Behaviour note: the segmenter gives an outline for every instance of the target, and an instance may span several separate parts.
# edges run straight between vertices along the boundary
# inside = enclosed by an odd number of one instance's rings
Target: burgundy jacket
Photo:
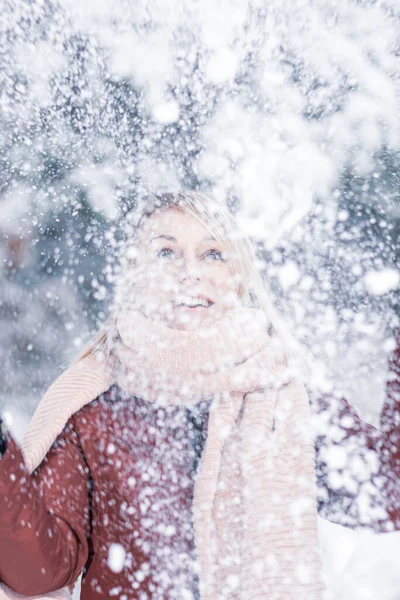
[[[81,600],[94,600],[116,596],[122,600],[139,599],[168,600],[196,597],[198,587],[194,569],[194,537],[191,512],[195,472],[207,432],[209,402],[202,402],[189,410],[182,406],[159,407],[130,395],[115,385],[71,417],[43,461],[30,477],[24,465],[21,451],[11,438],[8,442],[7,449],[0,463],[0,580],[22,595],[38,595],[72,584],[83,570]]]

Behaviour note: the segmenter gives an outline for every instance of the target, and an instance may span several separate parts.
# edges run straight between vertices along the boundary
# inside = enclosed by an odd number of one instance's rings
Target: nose
[[[187,280],[193,280],[200,281],[202,273],[202,271],[200,267],[197,263],[196,259],[185,259],[182,266],[182,270],[179,277],[179,283],[183,282]]]

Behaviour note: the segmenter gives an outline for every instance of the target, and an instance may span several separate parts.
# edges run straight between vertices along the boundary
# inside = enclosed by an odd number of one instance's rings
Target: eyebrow
[[[160,235],[155,237],[151,239],[149,243],[150,243],[155,240],[162,238],[172,242],[177,243],[177,239],[174,237],[170,235],[166,234],[162,234]],[[213,236],[206,236],[199,242],[202,243],[209,241],[217,241],[215,237]]]
[[[166,234],[162,234],[162,235],[157,236],[151,239],[150,242],[151,242],[160,238],[166,239],[168,240],[176,243],[177,241],[178,240],[174,237]]]
[[[206,237],[202,239],[200,243],[202,243],[208,241],[217,241],[215,237],[213,236],[206,236]]]

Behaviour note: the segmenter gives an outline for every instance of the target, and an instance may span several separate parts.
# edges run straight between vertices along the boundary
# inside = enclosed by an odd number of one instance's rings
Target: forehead
[[[189,241],[194,242],[202,240],[205,237],[210,237],[212,234],[208,227],[194,216],[182,210],[173,208],[169,208],[152,213],[146,220],[140,236],[140,244],[146,244],[153,238],[162,235],[168,235],[176,238],[178,242],[182,242]]]

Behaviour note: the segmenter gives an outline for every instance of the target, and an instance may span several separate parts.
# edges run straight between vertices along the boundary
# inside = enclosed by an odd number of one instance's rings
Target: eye
[[[206,251],[203,256],[206,260],[210,260],[212,261],[216,260],[220,260],[225,262],[225,259],[221,251],[217,249],[211,249],[207,251]]]
[[[171,248],[163,247],[165,248],[161,248],[157,253],[157,257],[160,258],[175,258],[175,253]]]

